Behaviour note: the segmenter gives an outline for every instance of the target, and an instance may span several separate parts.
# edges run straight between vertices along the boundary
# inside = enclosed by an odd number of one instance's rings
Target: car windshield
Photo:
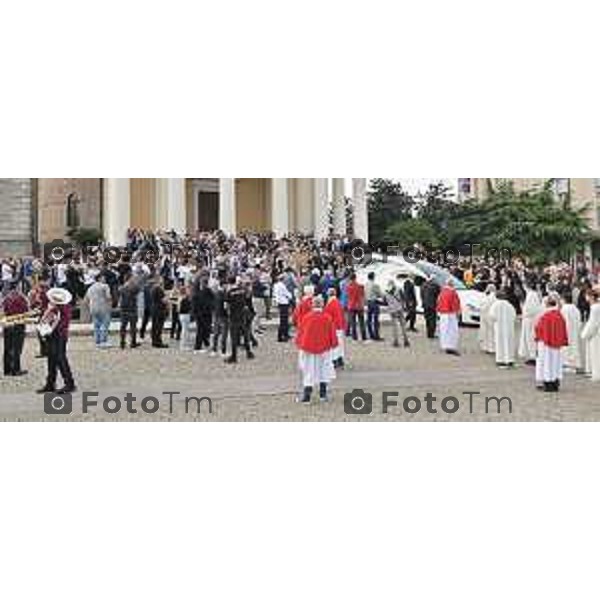
[[[422,261],[415,263],[411,263],[399,258],[390,258],[386,261],[381,257],[375,254],[373,262],[363,271],[370,272],[374,272],[378,278],[387,276],[390,279],[394,279],[399,270],[417,276],[425,277],[432,276],[435,283],[441,287],[445,285],[450,278],[454,283],[457,290],[467,290],[465,284],[446,270],[434,264]]]
[[[415,266],[428,276],[433,276],[435,283],[440,286],[445,286],[450,278],[454,283],[456,290],[465,290],[467,289],[464,283],[453,275],[448,271],[434,264],[420,261]]]

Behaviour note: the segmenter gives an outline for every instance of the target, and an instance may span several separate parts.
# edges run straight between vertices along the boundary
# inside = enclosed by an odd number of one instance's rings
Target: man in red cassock
[[[343,308],[340,301],[337,296],[337,292],[335,288],[330,288],[328,292],[328,301],[323,312],[331,317],[335,325],[338,341],[338,345],[333,353],[334,367],[343,369],[345,356],[345,341],[346,321]]]
[[[321,402],[328,402],[327,386],[335,377],[335,372],[332,356],[333,352],[338,345],[338,340],[335,323],[329,315],[324,312],[324,302],[321,296],[313,298],[313,307],[310,313],[306,314],[302,320],[296,342],[299,350],[299,366],[302,377],[303,395],[296,400],[302,403],[310,403],[313,390],[318,384]]]
[[[440,317],[439,325],[440,343],[442,350],[449,354],[458,356],[459,336],[459,316],[461,312],[461,303],[453,280],[449,279],[447,283],[442,289],[438,298],[437,307],[437,311]]]
[[[314,288],[311,286],[306,286],[303,291],[303,297],[296,307],[293,313],[292,320],[298,335],[300,331],[302,322],[305,316],[312,310],[314,293]]]
[[[537,350],[536,377],[538,389],[542,389],[546,392],[558,392],[563,375],[562,348],[569,345],[569,339],[566,321],[560,312],[560,300],[550,295],[546,300],[546,310],[539,319],[535,328],[535,339],[537,343]]]

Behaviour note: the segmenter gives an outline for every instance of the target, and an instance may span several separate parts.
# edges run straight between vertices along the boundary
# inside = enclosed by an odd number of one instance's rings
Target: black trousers
[[[125,347],[126,344],[127,330],[129,328],[131,339],[131,346],[136,345],[137,341],[137,322],[138,318],[137,311],[121,311],[120,336],[121,346]]]
[[[411,305],[407,307],[406,316],[406,321],[410,331],[414,331],[416,322],[417,314],[416,305]]]
[[[289,305],[279,305],[279,320],[278,341],[282,342],[289,341],[290,337],[289,309],[290,309]]]
[[[163,345],[162,336],[166,319],[166,315],[164,311],[157,311],[152,314],[152,328],[151,332],[152,340],[152,344],[155,348]]]
[[[73,376],[67,356],[67,340],[52,333],[48,340],[48,354],[47,365],[48,371],[46,385],[46,389],[56,389],[57,374],[60,373],[66,387],[75,387]]]
[[[141,339],[144,339],[148,325],[151,319],[152,314],[150,310],[151,309],[145,308],[143,312],[142,325],[141,323],[140,335]]]
[[[251,352],[249,326],[243,321],[233,320],[230,325],[232,353],[231,355],[232,359],[237,360],[238,347],[242,341],[247,354],[248,356]]]
[[[365,317],[364,310],[351,310],[350,313],[351,318],[350,325],[350,333],[355,342],[358,338],[357,327],[357,319],[360,329],[361,337],[363,341],[367,341],[367,332],[365,322]]]
[[[210,348],[210,339],[212,323],[212,315],[208,313],[206,314],[200,314],[196,316],[196,322],[197,328],[196,335],[195,350],[201,350],[205,348]]]
[[[21,371],[21,357],[23,349],[25,337],[25,325],[15,325],[17,326],[7,327],[4,330],[4,374],[7,376],[15,375]]]
[[[39,355],[46,358],[48,354],[47,343],[47,339],[38,334],[39,346]]]
[[[172,322],[170,335],[171,339],[175,338],[179,341],[181,338],[182,326],[179,317],[179,311],[176,306],[172,308],[171,318]]]
[[[430,309],[424,309],[424,316],[426,324],[427,338],[434,339],[437,325],[437,315],[436,310]]]

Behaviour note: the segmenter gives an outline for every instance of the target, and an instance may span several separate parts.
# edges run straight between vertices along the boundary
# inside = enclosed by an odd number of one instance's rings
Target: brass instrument
[[[0,326],[6,327],[10,327],[29,324],[37,322],[41,314],[39,310],[27,311],[29,312],[13,315],[5,315],[0,318]]]
[[[48,308],[42,317],[37,327],[38,334],[43,338],[49,337],[52,334],[59,324],[61,319],[61,312],[53,308]]]

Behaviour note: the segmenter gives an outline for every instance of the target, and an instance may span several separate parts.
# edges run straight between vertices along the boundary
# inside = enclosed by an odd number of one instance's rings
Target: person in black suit
[[[416,327],[415,329],[417,314],[417,300],[415,286],[413,282],[406,273],[402,273],[400,279],[400,283],[406,306],[406,320],[409,327],[409,331],[413,332],[417,332]]]
[[[197,279],[192,296],[192,315],[196,323],[197,328],[195,348],[195,351],[205,353],[211,348],[210,340],[212,325],[212,321],[215,304],[215,297],[213,291],[210,289],[207,275],[202,275]]]
[[[162,282],[156,282],[151,292],[152,322],[152,346],[155,348],[168,348],[168,345],[163,343],[162,336],[165,322],[168,314],[169,304]]]
[[[426,324],[427,337],[430,339],[434,339],[437,325],[437,303],[440,292],[440,288],[435,282],[433,277],[429,277],[421,286],[421,294],[425,320]]]

